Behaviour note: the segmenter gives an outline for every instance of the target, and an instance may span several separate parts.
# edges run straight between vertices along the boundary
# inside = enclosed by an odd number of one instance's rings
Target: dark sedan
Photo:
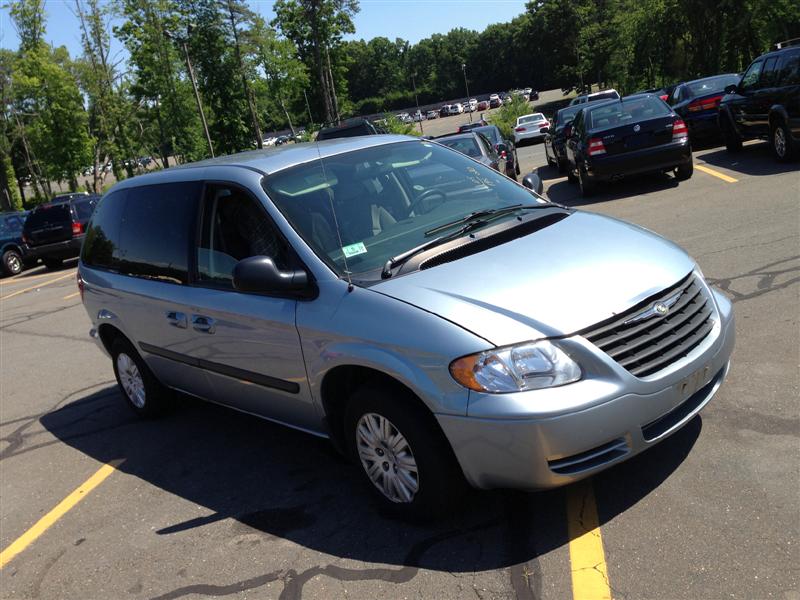
[[[574,118],[578,111],[582,110],[582,105],[576,105],[561,109],[557,112],[550,130],[544,139],[545,153],[547,163],[551,166],[557,168],[559,173],[565,172],[567,163],[567,158],[565,148],[565,141],[571,134],[571,125]]]
[[[582,196],[590,195],[599,181],[615,180],[631,174],[661,171],[673,171],[677,180],[685,180],[691,177],[693,170],[692,156],[686,124],[668,105],[654,95],[635,95],[616,100],[587,104],[576,115],[572,125],[572,134],[565,144],[568,160],[568,177],[571,182],[579,181]]]
[[[678,84],[669,97],[668,102],[672,108],[684,121],[688,128],[690,136],[693,140],[704,137],[717,137],[719,133],[717,118],[719,106],[727,86],[738,83],[740,77],[736,74],[724,74]]]
[[[505,169],[500,171],[515,180],[520,173],[520,169],[516,149],[512,141],[504,138],[498,127],[494,125],[487,125],[472,129],[471,131],[483,134],[494,146],[501,158],[505,160]]]
[[[456,134],[437,138],[436,141],[441,144],[458,151],[498,171],[502,172],[500,166],[502,159],[496,151],[493,145],[484,135],[471,131],[469,132]]]

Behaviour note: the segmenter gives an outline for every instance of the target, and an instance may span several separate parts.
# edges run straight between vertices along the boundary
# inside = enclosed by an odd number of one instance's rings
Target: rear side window
[[[30,231],[36,229],[45,227],[52,224],[62,224],[65,222],[71,222],[71,216],[69,204],[64,203],[55,205],[39,207],[30,213],[26,221],[25,226],[26,230]]]
[[[787,55],[784,59],[780,74],[780,79],[778,83],[780,85],[788,86],[793,85],[800,85],[800,52]]]
[[[760,85],[763,88],[772,87],[775,83],[777,73],[775,68],[777,61],[777,57],[774,56],[769,58],[765,61],[761,76]]]
[[[88,266],[117,270],[119,262],[119,239],[127,194],[127,190],[121,190],[105,195],[99,203],[87,230],[82,249],[81,260]]]
[[[739,87],[743,90],[749,89],[753,89],[757,86],[763,65],[763,61],[756,61],[751,65],[743,76]]]
[[[74,209],[78,220],[83,221],[88,220],[91,216],[93,212],[95,207],[96,201],[92,200],[88,200],[84,201],[79,201],[74,203]]]
[[[196,214],[202,184],[198,182],[181,182],[132,188],[128,190],[120,235],[118,268],[121,273],[185,285],[188,281],[188,263],[190,238],[196,224]]]

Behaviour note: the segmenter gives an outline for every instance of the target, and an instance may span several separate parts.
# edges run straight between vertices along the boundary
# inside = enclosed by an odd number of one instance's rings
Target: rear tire
[[[578,181],[582,198],[589,197],[593,195],[596,190],[596,183],[590,180],[584,170],[578,167]]]
[[[676,167],[674,171],[675,177],[678,181],[683,181],[687,180],[691,178],[693,174],[693,162],[689,162],[688,164],[683,164]]]
[[[788,162],[794,159],[795,150],[790,133],[784,122],[778,122],[773,124],[770,131],[770,146],[774,157],[781,162]]]
[[[569,183],[577,183],[578,179],[576,173],[576,168],[573,167],[572,163],[566,162],[565,169],[567,173],[567,178]]]
[[[16,250],[10,249],[3,253],[2,258],[2,270],[5,275],[10,276],[19,274],[23,269],[23,260],[21,255]]]
[[[723,117],[722,126],[722,135],[727,151],[733,153],[739,152],[742,148],[742,141],[738,134],[731,123],[729,117]]]
[[[48,270],[56,270],[61,268],[63,264],[63,259],[46,258],[48,259],[43,259],[43,263]]]
[[[132,344],[119,336],[112,344],[110,352],[114,371],[121,393],[127,404],[137,415],[143,418],[152,418],[164,413],[168,407],[171,392],[157,380]]]
[[[345,416],[345,441],[350,454],[382,508],[398,515],[413,518],[433,517],[443,514],[458,500],[462,498],[466,485],[460,468],[447,441],[436,425],[432,415],[419,405],[409,392],[395,386],[367,383],[358,388],[349,401]]]

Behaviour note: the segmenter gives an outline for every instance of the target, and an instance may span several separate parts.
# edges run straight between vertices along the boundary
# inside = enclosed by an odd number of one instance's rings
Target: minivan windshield
[[[471,213],[516,205],[525,206],[546,205],[545,201],[501,174],[452,150],[428,141],[407,141],[348,152],[283,170],[265,178],[263,185],[270,198],[291,224],[315,252],[341,276],[348,270],[354,278],[377,279],[388,260],[435,238],[426,232],[465,217]]]

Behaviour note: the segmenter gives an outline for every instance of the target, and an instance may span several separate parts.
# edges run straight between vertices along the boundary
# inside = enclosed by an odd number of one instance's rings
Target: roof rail
[[[775,44],[775,49],[778,50],[792,46],[796,46],[800,45],[800,37],[796,38],[793,38],[785,41],[779,42]]]

